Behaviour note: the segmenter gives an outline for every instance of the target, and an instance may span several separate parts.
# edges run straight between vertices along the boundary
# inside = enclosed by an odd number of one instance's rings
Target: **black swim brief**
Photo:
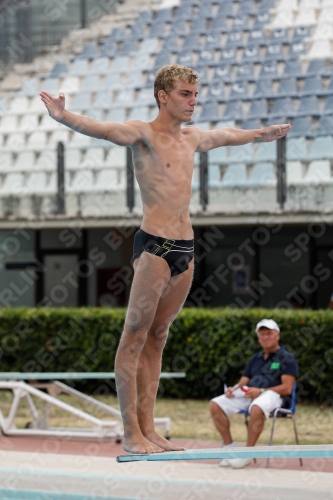
[[[140,256],[144,251],[162,258],[166,261],[170,269],[171,277],[176,276],[184,272],[188,269],[189,264],[194,257],[194,240],[174,240],[152,235],[147,233],[141,229],[135,234],[134,243],[134,254],[133,258],[134,260]]]

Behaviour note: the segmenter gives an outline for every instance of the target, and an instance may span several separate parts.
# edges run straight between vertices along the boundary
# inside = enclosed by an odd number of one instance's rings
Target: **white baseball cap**
[[[272,319],[263,319],[256,325],[256,329],[255,330],[257,334],[262,326],[272,330],[276,330],[276,331],[280,332],[280,330],[278,324]]]

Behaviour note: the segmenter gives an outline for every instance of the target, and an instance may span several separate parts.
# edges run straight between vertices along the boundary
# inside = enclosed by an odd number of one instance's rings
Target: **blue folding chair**
[[[270,435],[269,446],[271,446],[273,442],[273,438],[275,427],[275,423],[277,418],[290,418],[292,419],[295,437],[295,441],[298,446],[299,444],[298,434],[297,432],[295,416],[296,410],[296,382],[295,382],[292,390],[291,397],[290,408],[285,408],[279,407],[272,411],[269,418],[273,418],[272,426]],[[247,410],[241,410],[238,414],[245,414],[245,423],[248,427],[248,420],[249,414]],[[266,468],[268,468],[269,462],[269,457],[266,460]],[[299,458],[301,467],[304,464],[301,458]]]

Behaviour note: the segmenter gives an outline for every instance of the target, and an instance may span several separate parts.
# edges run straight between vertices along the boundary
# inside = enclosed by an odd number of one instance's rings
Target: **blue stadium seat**
[[[242,15],[246,14],[250,15],[254,15],[255,13],[255,6],[253,1],[251,0],[246,0],[239,3],[239,8],[238,13],[241,13]]]
[[[191,51],[185,51],[187,52],[182,52],[178,55],[177,62],[178,64],[183,65],[190,67],[193,67],[194,65],[194,57]]]
[[[313,95],[320,95],[322,92],[322,82],[320,77],[314,76],[315,77],[310,77],[306,78],[304,85],[302,89],[299,93],[300,96]]]
[[[67,76],[68,72],[67,68],[67,64],[63,62],[56,62],[50,74],[49,75],[50,78],[59,78]]]
[[[199,53],[199,57],[197,63],[197,65],[212,66],[213,66],[217,63],[215,63],[214,50],[201,50]]]
[[[297,43],[305,39],[305,38],[309,38],[311,35],[311,30],[310,26],[302,26],[304,27],[299,26],[295,28],[294,31],[292,38],[292,44]]]
[[[157,11],[156,14],[155,20],[158,21],[171,22],[173,19],[173,15],[172,8],[165,8]]]
[[[278,76],[278,63],[275,61],[270,61],[262,64],[258,78],[259,81],[268,79],[271,80],[276,79]]]
[[[333,160],[333,140],[332,136],[323,136],[315,138],[312,147],[308,155],[308,161],[317,160]]]
[[[157,54],[153,71],[154,72],[161,68],[161,67],[165,65],[169,65],[171,61],[169,52],[165,50],[163,50]]]
[[[107,57],[98,57],[93,60],[90,66],[89,71],[90,74],[94,74],[103,75],[108,74],[109,70],[110,63],[110,59]]]
[[[277,158],[277,147],[276,142],[271,142],[267,143],[263,143],[258,145],[258,148],[253,157],[254,162],[275,162]]]
[[[239,120],[243,120],[243,112],[242,105],[240,101],[230,101],[232,102],[228,102],[221,119],[225,121],[230,120],[235,120],[235,121]]]
[[[249,111],[246,117],[248,119],[252,119],[256,118],[263,119],[267,118],[268,112],[266,99],[256,99],[251,102],[250,110]]]
[[[287,60],[285,67],[284,66],[284,71],[281,78],[288,78],[292,77],[296,78],[302,76],[303,76],[300,60],[298,59]]]
[[[326,101],[324,108],[322,112],[323,115],[333,115],[333,96],[329,96]]]
[[[197,74],[200,80],[200,85],[207,85],[211,82],[213,82],[213,80],[210,80],[208,75],[208,71],[206,67],[204,66],[199,66],[201,67],[193,68],[194,70]]]
[[[231,88],[231,91],[228,98],[229,101],[242,99],[246,99],[249,97],[249,93],[248,86],[246,82],[238,82],[234,84],[233,84]]]
[[[134,71],[128,74],[123,85],[126,88],[135,89],[139,89],[143,86],[142,77],[142,72],[139,70]]]
[[[111,121],[119,123],[123,123],[126,119],[126,115],[125,110],[124,108],[116,108],[109,110],[106,116],[105,120],[107,121]]]
[[[306,74],[307,77],[312,76],[325,75],[329,74],[327,73],[326,64],[326,60],[322,59],[314,59],[316,60],[311,60],[307,69]]]
[[[150,26],[149,37],[154,37],[165,38],[167,35],[166,23],[163,21],[159,21],[161,22],[156,22]]]
[[[245,163],[237,163],[232,164],[228,166],[222,180],[221,187],[228,188],[241,188],[246,187],[247,179],[247,168]]]
[[[116,57],[115,56],[117,52],[117,43],[116,41],[111,39],[107,39],[105,43],[103,44],[100,54],[101,58],[107,57],[110,58]]]
[[[270,23],[270,16],[268,12],[264,12],[260,13],[256,13],[258,14],[256,15],[252,29],[255,30],[261,29]]]
[[[210,30],[212,32],[227,32],[228,30],[228,24],[226,16],[216,16],[213,20]]]
[[[126,56],[118,56],[112,60],[111,72],[114,73],[118,72],[119,73],[126,73],[129,71],[130,65],[130,57]]]
[[[204,104],[198,121],[205,121],[216,122],[220,119],[218,111],[218,106],[217,102],[209,102],[205,104]]]
[[[193,17],[193,12],[192,5],[188,4],[189,5],[183,5],[181,3],[177,11],[176,18],[175,20],[191,21]]]
[[[261,80],[259,78],[256,84],[252,98],[253,99],[263,98],[268,99],[272,98],[274,96],[273,91],[272,82],[269,80]]]
[[[223,164],[227,163],[227,148],[225,147],[219,147],[213,149],[209,151],[208,155],[208,159],[209,165],[214,164],[222,165]]]
[[[305,55],[307,52],[306,44],[304,42],[300,41],[301,42],[291,44],[288,52],[286,57],[289,59],[293,59],[298,58],[302,55]]]
[[[82,50],[79,56],[77,57],[80,59],[86,59],[91,60],[97,57],[97,48],[95,44],[93,43],[89,43],[84,45]]]
[[[121,42],[126,39],[125,29],[122,27],[114,27],[108,38],[110,40],[117,42]]]
[[[229,65],[220,66],[222,65],[216,67],[213,78],[212,82],[217,82],[222,81],[226,83],[230,83],[231,81],[231,69]]]
[[[286,28],[278,28],[274,30],[273,30],[270,37],[269,42],[271,44],[289,44],[288,31]]]
[[[214,32],[216,33],[209,33],[206,38],[204,48],[205,49],[211,50],[216,49],[221,49],[222,44],[221,39],[221,34],[218,32]]]
[[[246,119],[242,124],[241,128],[244,130],[248,130],[261,129],[262,127],[260,120],[256,118],[257,119]]]
[[[297,138],[289,138],[286,142],[286,159],[289,161],[307,161],[308,157],[307,142],[305,137],[299,137]]]
[[[302,98],[297,109],[294,115],[298,117],[303,116],[307,116],[320,117],[321,113],[319,110],[318,104],[318,100],[316,96],[308,96]]]
[[[187,30],[186,29],[186,24],[181,18],[180,20],[176,19],[172,24],[170,32],[170,36],[173,35],[180,36],[184,36]]]
[[[86,110],[90,107],[91,101],[91,96],[90,92],[78,92],[74,97],[74,98],[70,105],[70,109],[75,110],[79,110],[81,111]]]
[[[267,185],[273,186],[277,183],[276,172],[275,174],[274,164],[270,162],[263,162],[261,163],[256,163],[253,168],[248,181],[248,186],[254,188],[259,188],[263,187]]]
[[[135,103],[135,107],[136,106],[156,106],[156,102],[152,88],[143,88],[139,93],[139,94]],[[131,106],[132,108],[134,105],[134,103],[132,103]]]
[[[333,116],[326,115],[328,116],[323,116],[320,120],[314,134],[317,137],[322,136],[333,135]]]
[[[206,102],[209,101],[216,101],[223,102],[225,101],[225,97],[224,86],[223,82],[215,82],[217,83],[212,82],[209,87],[208,90],[205,100]]]
[[[283,52],[283,45],[281,44],[268,44],[267,47],[266,52],[264,58],[264,62],[271,61],[281,61],[285,60],[285,58]]]
[[[237,15],[233,20],[232,22],[231,31],[241,30],[246,31],[250,28],[249,27],[250,20],[248,15]]]
[[[231,48],[243,47],[243,32],[241,31],[231,31],[233,32],[229,32],[224,48],[226,50],[233,49]]]
[[[176,36],[170,36],[169,38],[165,39],[162,47],[161,51],[165,52],[166,51],[170,53],[178,53],[180,49],[179,50],[179,46],[178,41]]]
[[[291,98],[289,97],[282,97],[284,98],[279,98],[275,100],[271,113],[269,114],[270,118],[281,117],[289,116],[288,115],[288,113],[290,113],[293,107]]]
[[[22,86],[19,92],[19,95],[21,95],[29,97],[33,97],[37,95],[39,91],[39,79],[35,78],[29,78],[23,82]]]
[[[253,161],[253,144],[247,144],[238,146],[234,147],[230,147],[231,151],[228,158],[229,163],[237,163],[241,162],[250,163]]]
[[[201,4],[198,11],[197,16],[204,19],[213,19],[212,9],[212,5],[210,4]]]
[[[222,50],[219,61],[220,65],[232,64],[236,64],[237,62],[237,52],[235,49],[231,49],[229,50]]]
[[[330,79],[330,80],[327,87],[326,88],[321,94],[324,96],[328,96],[333,94],[333,75]]]
[[[259,46],[257,45],[263,46],[266,44],[266,40],[265,33],[263,29],[257,29],[255,30],[251,30],[249,34],[249,37],[247,42],[247,46]]]
[[[197,34],[191,34],[186,37],[182,46],[182,51],[196,51],[194,52],[200,51],[200,42],[199,35]]]
[[[202,34],[202,35],[207,33],[207,22],[205,18],[195,17],[197,18],[194,18],[191,24],[191,27],[190,32],[194,34],[195,33]]]
[[[216,17],[234,17],[233,4],[232,2],[227,2],[220,4]]]
[[[75,59],[72,63],[69,71],[69,75],[84,76],[88,74],[88,59],[83,58],[81,59]]]
[[[81,90],[83,90],[92,92],[96,92],[101,89],[99,88],[101,87],[100,83],[100,79],[98,75],[90,75],[85,77],[83,81],[81,86]]]
[[[106,77],[103,84],[103,88],[109,90],[121,90],[123,87],[121,79],[120,73],[114,72],[110,72]]]
[[[100,109],[93,108],[89,108],[89,109],[85,111],[85,116],[91,117],[92,118],[96,120],[103,121],[104,115],[104,111]]]
[[[292,78],[288,78],[290,79],[285,79],[280,81],[280,83],[276,96],[279,97],[297,97],[298,93],[296,79]]]
[[[41,89],[46,91],[50,93],[58,92],[59,88],[59,84],[60,82],[59,78],[50,77],[46,77],[41,84]]]
[[[274,9],[276,5],[275,4],[275,0],[261,0],[258,7],[258,13],[265,13],[269,11],[270,9]]]
[[[150,121],[149,120],[149,108],[145,106],[137,106],[132,109],[128,118],[128,120],[140,120],[146,122]]]
[[[138,46],[137,41],[136,39],[129,39],[125,40],[120,50],[119,55],[121,56],[125,56],[134,55],[134,54],[137,50]]]
[[[154,55],[158,53],[159,51],[159,39],[156,37],[153,38],[151,37],[143,39],[142,41],[138,52],[138,55],[147,54]]]
[[[129,37],[138,40],[142,40],[145,36],[146,25],[148,24],[140,20],[137,20],[135,23],[130,26],[130,33]]]
[[[294,137],[300,137],[302,136],[311,138],[312,136],[313,138],[312,125],[312,121],[310,117],[303,117],[299,118],[295,118],[294,123],[293,121],[292,127],[288,135],[289,138]]]
[[[260,50],[259,46],[246,46],[244,50],[243,56],[241,62],[244,63],[248,63],[250,62],[257,63],[261,62]]]
[[[152,16],[153,14],[151,10],[142,10],[144,11],[140,11],[137,18],[137,21],[141,21],[147,23],[145,24],[149,24],[152,20]]]
[[[255,81],[255,76],[254,65],[252,64],[244,64],[238,66],[237,72],[235,76],[235,82],[238,81]]]
[[[93,105],[94,108],[99,109],[109,110],[112,106],[113,105],[112,98],[109,92],[107,91],[100,91],[96,93]]]

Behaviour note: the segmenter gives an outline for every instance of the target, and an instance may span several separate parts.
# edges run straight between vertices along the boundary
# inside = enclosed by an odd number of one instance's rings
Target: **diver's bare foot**
[[[160,453],[164,451],[163,447],[160,447],[143,436],[137,438],[133,437],[129,438],[124,438],[123,447],[125,451],[134,454],[143,454]]]
[[[185,448],[177,446],[158,434],[155,430],[146,434],[145,437],[150,441],[156,445],[160,447],[165,451],[181,451],[185,450]]]

